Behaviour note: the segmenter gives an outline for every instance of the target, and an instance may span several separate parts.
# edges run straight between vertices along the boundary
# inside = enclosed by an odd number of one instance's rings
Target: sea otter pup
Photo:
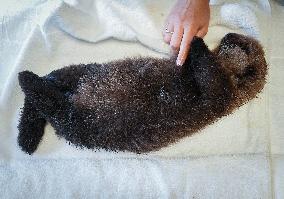
[[[100,64],[99,63],[75,65],[68,66],[52,72],[46,76],[40,77],[28,71],[20,72],[18,77],[20,85],[25,95],[25,101],[19,125],[18,144],[24,152],[31,154],[35,151],[43,135],[46,122],[50,123],[54,128],[58,136],[64,138],[70,143],[78,147],[85,147],[91,149],[102,149],[114,151],[128,151],[136,153],[143,153],[158,150],[171,144],[186,136],[189,136],[220,118],[228,114],[253,98],[263,89],[267,72],[267,66],[261,45],[255,40],[249,37],[229,32],[221,41],[219,46],[211,52],[201,38],[195,37],[192,41],[189,54],[182,68],[177,68],[173,58],[164,59],[144,57],[132,58]]]

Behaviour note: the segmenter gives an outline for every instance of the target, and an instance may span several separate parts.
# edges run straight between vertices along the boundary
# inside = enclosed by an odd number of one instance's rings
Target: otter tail
[[[25,101],[20,120],[18,127],[19,131],[18,139],[18,143],[21,149],[25,152],[31,155],[37,148],[41,140],[44,133],[44,128],[46,124],[46,119],[57,111],[58,106],[65,100],[64,95],[53,85],[45,79],[40,77],[33,73],[28,71],[22,71],[18,76],[19,83],[22,89],[25,94]]]

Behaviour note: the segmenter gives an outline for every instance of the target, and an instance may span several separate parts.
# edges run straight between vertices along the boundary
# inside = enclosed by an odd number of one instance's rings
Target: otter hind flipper
[[[33,105],[32,101],[26,97],[23,110],[22,112],[20,121],[18,126],[19,132],[19,134],[17,140],[19,145],[22,150],[30,155],[36,150],[41,140],[44,133],[44,128],[46,124],[46,122],[45,118],[41,117],[39,113]]]
[[[22,111],[20,121],[18,127],[19,132],[18,139],[18,143],[21,149],[28,154],[32,154],[37,148],[41,140],[44,133],[44,129],[46,122],[60,110],[65,108],[68,101],[62,92],[47,80],[29,71],[24,71],[18,74],[19,83],[22,89],[25,94],[25,98],[24,107]]]

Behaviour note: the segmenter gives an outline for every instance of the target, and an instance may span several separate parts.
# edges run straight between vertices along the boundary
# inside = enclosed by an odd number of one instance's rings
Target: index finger
[[[197,32],[198,31],[193,28],[189,27],[190,28],[186,28],[183,35],[182,41],[181,43],[179,52],[176,63],[178,66],[182,66],[184,63],[188,55],[190,47],[191,42],[194,36],[195,36]]]

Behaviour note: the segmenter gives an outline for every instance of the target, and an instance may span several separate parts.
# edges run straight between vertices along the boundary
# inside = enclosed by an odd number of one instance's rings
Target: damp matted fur
[[[267,66],[261,45],[255,40],[249,37],[233,33],[229,33],[223,38],[217,48],[211,52],[200,38],[195,37],[192,42],[189,55],[182,68],[178,69],[173,59],[162,59],[146,57],[132,58],[101,64],[85,64],[68,66],[52,72],[46,76],[40,77],[28,71],[19,73],[19,83],[25,95],[25,101],[19,125],[18,143],[22,150],[30,154],[34,152],[42,138],[47,121],[54,127],[56,134],[76,146],[92,149],[102,149],[114,151],[128,151],[138,153],[143,153],[158,150],[171,144],[186,136],[191,135],[220,118],[231,113],[237,108],[255,97],[263,89],[267,72]]]

